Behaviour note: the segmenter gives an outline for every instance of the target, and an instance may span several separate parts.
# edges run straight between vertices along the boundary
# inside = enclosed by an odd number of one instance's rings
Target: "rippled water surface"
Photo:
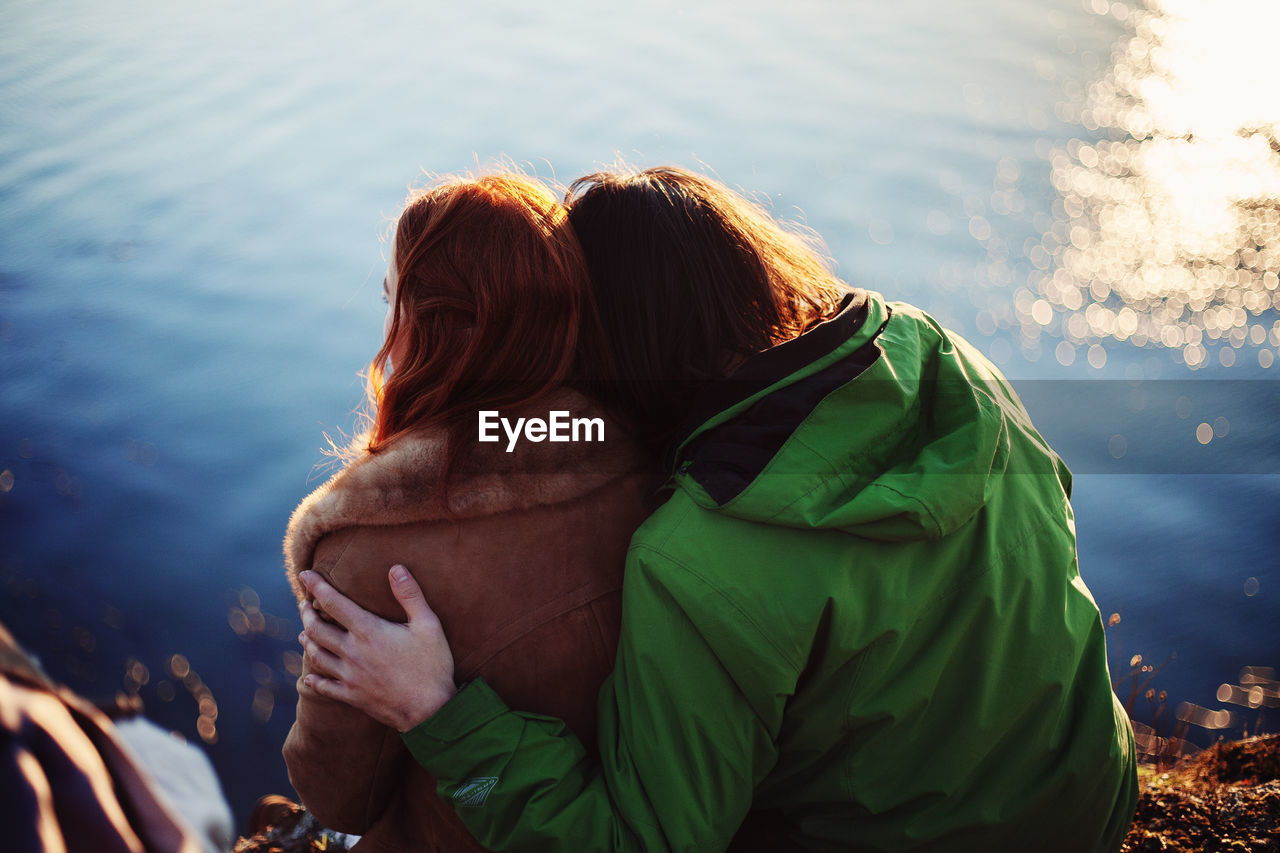
[[[1104,613],[1122,617],[1110,630],[1113,674],[1168,662],[1149,685],[1181,703],[1200,743],[1257,722],[1251,666],[1280,661],[1277,348],[1280,344],[1280,99],[1269,42],[1280,16],[1269,0],[1162,0],[1149,6],[1094,0],[860,3],[588,4],[462,6],[275,2],[12,2],[0,11],[0,618],[62,679],[93,696],[138,692],[152,716],[207,747],[241,816],[259,793],[289,790],[278,750],[293,716],[296,618],[278,550],[288,512],[322,478],[324,435],[350,429],[360,370],[380,342],[383,229],[418,173],[454,171],[504,156],[562,182],[614,159],[704,167],[822,234],[845,279],[918,304],[974,341],[1016,380],[1037,423],[1073,468],[1082,571]],[[1157,713],[1139,694],[1139,718]]]

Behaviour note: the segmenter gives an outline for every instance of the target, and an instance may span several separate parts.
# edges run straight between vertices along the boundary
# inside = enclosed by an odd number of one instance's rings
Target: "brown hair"
[[[610,362],[602,340],[579,244],[567,221],[566,210],[542,183],[512,171],[473,177],[443,179],[411,194],[395,226],[392,259],[398,277],[391,323],[385,340],[367,372],[367,391],[372,421],[364,448],[375,453],[404,433],[438,425],[447,428],[449,441],[443,480],[469,444],[463,435],[475,426],[476,410],[523,406],[558,386],[608,377]],[[393,349],[400,356],[388,375],[387,366]]]
[[[834,312],[849,288],[832,274],[817,237],[784,228],[757,204],[713,180],[678,167],[666,166],[637,171],[601,171],[575,180],[566,195],[570,219],[583,249],[607,342],[612,349],[619,380],[596,394],[651,445],[670,440],[699,385],[727,374],[740,359],[792,338]]]

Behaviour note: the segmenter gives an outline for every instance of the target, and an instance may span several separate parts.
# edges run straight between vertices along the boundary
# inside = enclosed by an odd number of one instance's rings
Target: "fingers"
[[[300,573],[299,578],[321,608],[345,628],[351,630],[360,625],[368,613],[339,592],[327,582],[316,572],[308,570]]]
[[[343,641],[349,635],[345,631],[322,620],[308,601],[304,601],[298,606],[304,628],[304,636],[308,637],[316,644],[328,651],[335,653],[341,653],[343,649]]]
[[[305,660],[308,670],[329,678],[341,678],[343,667],[342,659],[318,645],[304,632],[299,635],[299,641],[305,651]]]
[[[340,629],[326,623],[318,616],[310,603],[304,600],[299,607],[304,627],[303,632],[298,635],[298,640],[304,650],[308,667],[328,677],[340,677],[343,662],[339,655],[342,650],[341,641],[348,634]]]
[[[315,674],[308,674],[304,679],[304,684],[323,697],[351,704],[354,695],[348,686],[342,682]]]
[[[403,565],[394,565],[389,572],[391,588],[394,596],[403,608],[410,623],[423,620],[433,620],[437,618],[427,603],[421,588],[413,577]]]

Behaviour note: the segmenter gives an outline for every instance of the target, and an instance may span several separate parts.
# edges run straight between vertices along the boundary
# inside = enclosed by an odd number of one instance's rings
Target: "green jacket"
[[[1110,687],[1100,615],[1077,570],[1069,471],[1034,428],[1008,383],[974,348],[915,308],[869,295],[850,297],[839,317],[760,355],[708,390],[673,460],[670,498],[635,532],[626,563],[621,636],[615,671],[599,695],[599,762],[557,720],[508,710],[483,682],[473,682],[404,740],[481,842],[496,849],[597,850],[847,849],[860,850],[1105,850],[1119,847],[1137,797],[1132,731]]]

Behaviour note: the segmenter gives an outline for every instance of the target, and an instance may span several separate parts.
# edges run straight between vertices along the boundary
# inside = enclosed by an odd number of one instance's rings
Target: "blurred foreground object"
[[[93,704],[50,681],[32,658],[22,651],[4,626],[0,624],[0,736],[3,740],[3,764],[0,768],[0,786],[6,794],[0,802],[0,823],[5,829],[8,851],[47,851],[198,853],[230,839],[230,811],[223,826],[208,825],[212,836],[205,838],[176,810],[155,779],[132,752],[111,720]],[[175,740],[162,750],[165,780],[184,780],[195,794],[202,774],[184,775],[193,766],[185,753],[175,761],[173,752],[186,746]],[[207,814],[211,799],[225,803],[203,755],[197,755],[214,787],[198,791]],[[147,753],[158,758],[153,734],[141,736],[153,744]]]
[[[314,851],[326,851],[332,853],[349,850],[361,837],[333,832],[322,827],[304,807],[280,795],[267,795],[258,800],[250,820],[252,835],[237,842],[233,853],[310,853]]]
[[[169,802],[198,832],[208,850],[225,851],[231,848],[233,836],[233,820],[229,804],[223,795],[220,783],[208,758],[201,749],[144,718],[134,718],[115,721],[117,734],[133,751],[134,755],[151,774]]]

